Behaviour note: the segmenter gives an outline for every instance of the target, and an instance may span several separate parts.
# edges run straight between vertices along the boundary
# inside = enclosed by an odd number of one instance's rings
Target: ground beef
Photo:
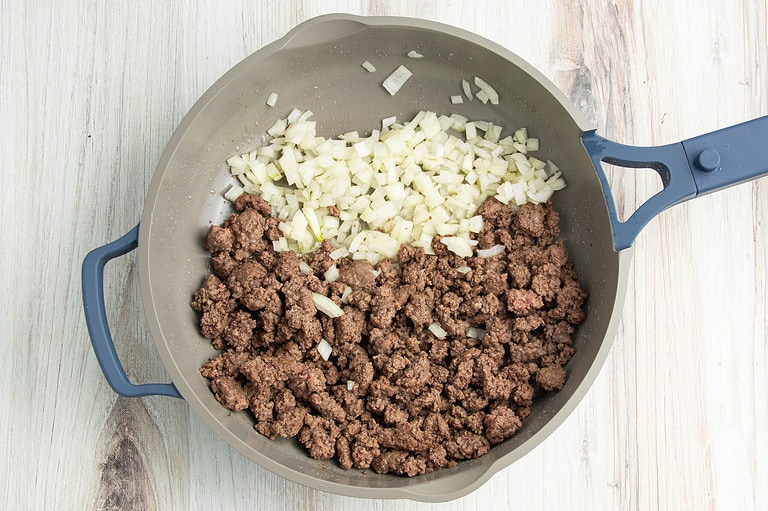
[[[191,306],[199,313],[200,331],[221,352],[200,368],[218,402],[231,411],[251,410],[257,431],[270,438],[296,438],[314,459],[335,459],[343,469],[357,468],[413,476],[456,465],[459,461],[477,458],[519,431],[537,395],[562,389],[568,376],[564,367],[575,352],[571,341],[575,328],[584,318],[585,295],[559,235],[558,216],[550,203],[523,206],[518,212],[492,198],[479,207],[485,227],[477,236],[479,249],[502,244],[506,252],[489,258],[461,258],[448,251],[436,236],[435,255],[426,255],[423,249],[402,245],[396,260],[386,260],[373,267],[367,262],[329,257],[335,247],[328,240],[310,257],[303,258],[311,270],[309,276],[300,270],[301,257],[292,252],[274,253],[272,242],[280,235],[268,204],[257,196],[243,195],[235,203],[236,212],[222,226],[211,226],[203,245],[211,254],[211,270],[193,296]],[[344,314],[334,320],[315,310],[312,292],[324,294],[341,307]],[[323,338],[333,347],[329,360],[323,360],[316,347]],[[335,264],[339,276],[334,283],[325,282],[323,273]],[[448,333],[439,339],[427,327],[435,322]]]

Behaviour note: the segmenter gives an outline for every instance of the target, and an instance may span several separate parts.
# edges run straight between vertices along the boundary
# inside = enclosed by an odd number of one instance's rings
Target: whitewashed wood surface
[[[238,454],[210,431],[181,400],[158,398],[119,399],[105,382],[90,347],[81,306],[80,265],[88,250],[118,238],[138,222],[152,172],[175,126],[200,95],[231,66],[309,17],[329,12],[424,17],[472,30],[514,51],[550,77],[598,126],[599,133],[621,142],[642,145],[670,143],[768,113],[768,17],[764,0],[598,0],[372,1],[129,2],[0,0],[0,173],[2,181],[0,268],[5,298],[1,307],[0,502],[1,509],[291,510],[680,509],[768,509],[768,318],[766,314],[768,242],[768,179],[746,184],[671,209],[653,221],[638,238],[621,329],[604,369],[580,406],[545,443],[466,498],[442,504],[354,499],[308,489],[274,475]],[[105,275],[110,321],[123,363],[134,382],[168,381],[143,318],[135,256],[127,256],[109,264]],[[614,181],[617,200],[630,205],[651,192],[651,181],[623,172]]]

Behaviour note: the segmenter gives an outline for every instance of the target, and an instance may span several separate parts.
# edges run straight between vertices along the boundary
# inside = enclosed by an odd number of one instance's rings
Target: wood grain
[[[0,276],[9,296],[0,311],[1,371],[6,381],[0,401],[0,440],[6,461],[0,465],[0,502],[4,509],[45,509],[484,510],[490,507],[530,509],[768,509],[768,315],[768,184],[764,178],[678,206],[658,216],[638,237],[621,328],[605,367],[581,405],[546,442],[466,498],[438,505],[345,498],[305,488],[270,473],[226,446],[179,400],[155,397],[137,400],[118,398],[107,385],[90,348],[80,300],[79,267],[88,250],[120,237],[139,220],[152,171],[176,125],[201,94],[231,66],[309,17],[328,12],[424,17],[472,30],[518,53],[554,81],[597,126],[601,134],[620,142],[641,145],[666,144],[768,113],[768,16],[765,3],[750,0],[516,1],[300,1],[107,3],[82,0],[59,2],[0,0],[0,177],[4,194],[0,219],[9,231],[0,245]],[[143,318],[134,255],[109,263],[105,276],[109,319],[122,362],[134,382],[168,381]],[[620,207],[630,211],[656,190],[653,179],[617,169],[612,187]]]

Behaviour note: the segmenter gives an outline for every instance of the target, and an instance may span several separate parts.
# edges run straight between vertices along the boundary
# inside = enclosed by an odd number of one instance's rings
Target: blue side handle
[[[582,141],[593,162],[605,196],[613,232],[614,246],[617,251],[630,247],[643,227],[655,216],[670,207],[693,198],[768,175],[768,115],[740,124],[670,145],[647,147],[628,146],[608,140],[591,131],[585,132],[582,137]],[[628,168],[650,168],[656,171],[661,178],[663,189],[644,203],[625,221],[620,221],[605,173],[601,162]]]
[[[106,263],[112,259],[127,254],[138,246],[139,225],[117,240],[93,250],[85,257],[82,267],[82,291],[85,317],[93,349],[106,379],[115,392],[124,397],[140,397],[152,395],[159,395],[182,398],[180,393],[173,384],[147,384],[135,385],[129,381],[117,355],[107,320],[104,296],[103,273]]]

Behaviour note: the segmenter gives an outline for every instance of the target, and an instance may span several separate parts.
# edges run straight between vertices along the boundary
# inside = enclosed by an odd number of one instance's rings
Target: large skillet
[[[330,15],[308,20],[280,39],[249,56],[219,79],[197,102],[178,127],[162,155],[149,188],[140,224],[119,240],[90,252],[83,264],[83,301],[92,344],[107,380],[117,393],[128,397],[158,394],[184,398],[200,417],[226,442],[265,468],[307,486],[350,496],[444,501],[465,495],[531,450],[559,426],[586,393],[607,356],[619,322],[634,238],[645,223],[668,206],[768,173],[768,117],[668,146],[648,148],[628,147],[605,140],[555,86],[531,66],[501,46],[466,31],[423,20],[385,17],[364,18],[348,15]],[[232,210],[220,194],[231,183],[225,159],[255,146],[270,125],[295,107],[313,110],[319,133],[331,136],[355,129],[365,133],[393,114],[404,120],[423,109],[492,121],[511,130],[524,125],[541,140],[543,155],[563,168],[568,187],[555,195],[553,202],[561,214],[565,242],[589,296],[585,320],[575,335],[576,354],[567,367],[569,378],[564,390],[548,395],[535,404],[521,431],[480,459],[460,463],[457,467],[413,478],[341,470],[334,462],[311,460],[300,445],[290,440],[271,441],[254,431],[248,413],[231,413],[216,402],[198,368],[216,353],[199,333],[196,314],[189,308],[190,298],[208,270],[208,255],[200,245],[209,225],[223,221]],[[131,385],[114,351],[104,309],[103,268],[106,262],[137,247],[143,305],[152,335],[173,384]],[[654,168],[666,188],[640,207],[624,224],[619,221],[600,161],[627,167]],[[497,88],[501,98],[498,106],[473,101],[451,106],[449,96],[461,93],[461,80],[480,76]],[[384,78],[401,63],[413,71],[413,76],[394,98],[380,86]],[[368,74],[359,64],[371,60],[378,72]],[[273,91],[280,97],[272,109],[264,102]],[[412,49],[424,54],[424,59],[408,59],[405,54]]]

